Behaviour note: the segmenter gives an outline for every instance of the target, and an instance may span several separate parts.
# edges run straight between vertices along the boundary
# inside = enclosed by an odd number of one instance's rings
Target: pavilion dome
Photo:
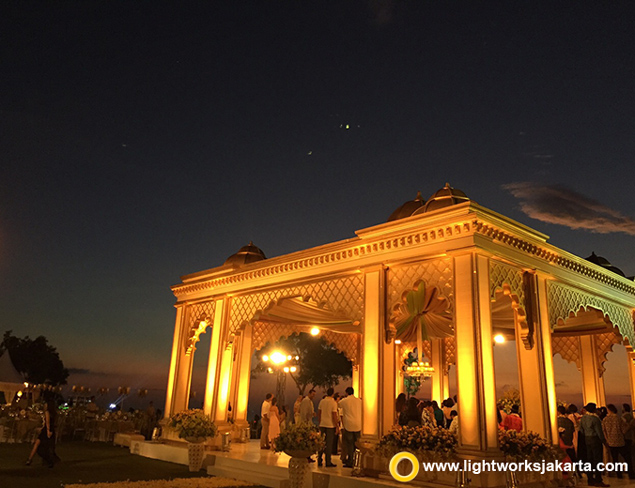
[[[605,258],[601,256],[596,255],[593,251],[592,254],[585,259],[588,261],[603,267],[606,269],[611,271],[621,276],[626,277],[622,270],[614,266]]]
[[[419,190],[415,199],[406,202],[392,212],[388,219],[388,223],[389,222],[409,217],[413,215],[415,211],[424,206],[425,202]]]
[[[234,267],[238,267],[266,259],[264,252],[250,241],[248,245],[241,247],[239,251],[227,258],[224,265],[230,265]]]
[[[423,208],[418,209],[414,214],[415,215],[448,207],[453,205],[471,201],[464,192],[458,189],[452,188],[448,182],[446,185],[431,196]]]

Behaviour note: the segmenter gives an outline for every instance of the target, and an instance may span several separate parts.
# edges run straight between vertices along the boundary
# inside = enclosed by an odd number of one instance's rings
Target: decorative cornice
[[[349,261],[368,256],[382,254],[392,250],[406,248],[448,239],[473,232],[473,224],[470,220],[462,222],[423,230],[404,236],[382,239],[375,242],[364,243],[362,239],[355,240],[360,244],[344,249],[335,250],[296,260],[268,266],[266,261],[259,262],[257,268],[249,271],[191,284],[177,285],[173,286],[172,290],[176,297],[184,295],[263,278],[300,270]]]
[[[556,265],[595,280],[629,294],[635,295],[635,286],[623,282],[623,280],[610,276],[613,272],[607,271],[603,272],[585,264],[562,255],[551,249],[528,242],[491,225],[476,219],[473,223],[477,232],[499,242],[534,256],[547,262],[552,265]]]
[[[536,234],[535,241],[524,226],[510,220],[505,220],[490,210],[470,207],[466,207],[461,219],[444,223],[437,220],[433,226],[426,226],[424,221],[418,229],[409,228],[407,234],[391,235],[384,233],[374,238],[356,238],[266,260],[250,265],[249,269],[214,278],[201,276],[201,281],[174,285],[171,289],[177,298],[190,294],[213,290],[217,288],[231,286],[265,278],[271,278],[293,272],[350,262],[354,266],[353,261],[373,256],[380,256],[390,252],[453,239],[476,233],[556,266],[575,272],[626,293],[635,296],[635,286],[623,282],[627,280],[611,276],[612,272],[596,269],[592,263],[584,264],[582,259],[574,256],[568,257],[566,252],[543,242],[541,234]],[[479,218],[481,216],[497,221],[497,225]]]

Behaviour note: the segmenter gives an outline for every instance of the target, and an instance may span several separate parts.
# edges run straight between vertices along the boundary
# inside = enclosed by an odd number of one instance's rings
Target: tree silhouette
[[[268,344],[255,353],[259,363],[252,369],[252,377],[267,370],[267,365],[262,360],[262,355],[274,350],[280,350],[291,356],[299,356],[298,369],[295,373],[288,373],[296,385],[300,395],[304,395],[308,386],[325,388],[337,385],[341,379],[349,379],[352,375],[352,362],[342,353],[337,351],[333,345],[329,343],[322,337],[314,337],[306,333],[302,332],[280,339],[273,344]]]
[[[17,371],[25,375],[26,380],[30,383],[38,384],[49,383],[55,386],[65,384],[69,373],[63,364],[55,347],[48,344],[48,340],[44,336],[40,336],[35,339],[29,337],[21,338],[14,336],[11,331],[6,331],[0,344],[0,350],[9,354],[13,364]]]

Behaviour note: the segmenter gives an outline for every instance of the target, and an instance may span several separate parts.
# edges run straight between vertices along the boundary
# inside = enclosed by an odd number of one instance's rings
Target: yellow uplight
[[[270,358],[273,363],[276,364],[280,364],[286,361],[286,355],[278,351],[275,351],[275,352],[271,354]]]
[[[503,334],[496,334],[494,337],[494,342],[498,344],[502,344],[506,342],[506,339]]]
[[[23,392],[22,391],[18,391],[17,394],[18,397],[20,398],[23,394]]]
[[[263,355],[262,358],[263,361],[266,362],[270,359],[269,358],[267,355]]]
[[[312,336],[316,336],[320,333],[320,329],[316,327],[313,327],[310,331],[310,332]]]
[[[403,342],[399,339],[397,339],[393,342],[398,345],[402,343]]]

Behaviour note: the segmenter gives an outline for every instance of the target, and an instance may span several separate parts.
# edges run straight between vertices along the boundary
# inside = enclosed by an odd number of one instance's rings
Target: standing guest
[[[313,419],[315,415],[313,400],[316,394],[316,390],[311,389],[306,397],[304,397],[301,403],[300,408],[300,422],[308,424],[313,426]],[[310,463],[315,461],[310,455],[307,459]]]
[[[452,420],[451,415],[451,410],[452,412],[454,405],[454,401],[450,398],[446,398],[442,403],[442,410],[444,415],[445,421],[445,427],[449,427],[451,423]]]
[[[300,407],[304,397],[303,395],[299,395],[294,404],[293,411],[294,411],[294,415],[293,419],[295,424],[299,424],[301,422],[300,413]]]
[[[407,401],[406,395],[403,393],[401,393],[397,396],[396,403],[395,413],[396,417],[396,421],[399,422],[399,419],[402,412],[406,409]]]
[[[349,386],[346,390],[347,396],[339,402],[339,406],[341,410],[343,428],[342,439],[343,437],[342,454],[341,458],[344,467],[353,468],[353,455],[356,443],[361,437],[362,400],[354,396],[354,389]]]
[[[334,392],[333,388],[328,388],[327,393],[318,406],[318,419],[320,431],[325,435],[325,446],[324,450],[318,453],[318,466],[322,466],[322,458],[324,455],[326,467],[336,467],[331,458],[334,441],[334,436],[339,434],[338,417],[337,404],[333,397]]]
[[[269,439],[268,441],[271,448],[273,451],[273,440],[279,435],[281,430],[280,423],[280,419],[279,410],[277,404],[277,398],[273,397],[271,400],[269,411],[268,410],[269,426],[268,431]]]
[[[502,425],[505,430],[514,430],[520,432],[523,430],[523,423],[519,413],[519,405],[513,405],[511,409],[511,413],[506,416],[503,420]]]
[[[586,449],[586,462],[591,463],[591,471],[587,473],[589,480],[589,486],[593,486],[607,488],[609,485],[603,483],[601,474],[597,467],[603,460],[603,453],[602,446],[606,443],[602,427],[602,423],[596,413],[597,408],[595,403],[588,403],[584,408],[585,412],[580,423],[580,435],[584,437]]]
[[[627,427],[627,431],[624,435],[626,444],[629,454],[629,458],[632,464],[633,446],[633,442],[635,439],[635,420],[632,413],[631,408],[629,404],[624,403],[622,406],[622,417],[626,423]],[[634,468],[635,471],[635,465]]]
[[[270,424],[269,411],[271,406],[271,402],[273,395],[269,392],[262,404],[261,409],[261,421],[262,425],[260,441],[260,449],[269,449],[269,428]]]
[[[449,432],[454,433],[452,434],[458,435],[459,427],[458,413],[456,410],[452,410],[450,414],[451,419],[451,423],[449,425]]]
[[[304,423],[311,424],[313,423],[313,419],[315,415],[313,400],[316,394],[316,390],[311,389],[306,397],[304,397],[301,403],[300,410],[300,421]]]
[[[423,409],[421,413],[421,425],[426,426],[433,428],[437,425],[434,417],[434,413],[433,409],[432,402],[428,401],[423,401]]]
[[[399,422],[398,422],[400,426],[412,426],[421,425],[421,413],[418,408],[419,402],[415,397],[411,397],[407,402],[406,407],[402,411],[399,418]]]
[[[38,436],[38,441],[36,450],[38,455],[42,458],[44,462],[49,468],[53,468],[60,460],[55,451],[55,425],[57,418],[57,406],[54,400],[49,399],[46,405],[46,409],[44,413],[44,424]],[[32,458],[31,456],[26,464],[31,464]]]
[[[440,408],[437,401],[433,400],[432,402],[433,414],[436,426],[445,428],[445,417],[443,412]]]
[[[289,419],[286,406],[282,406],[281,405],[279,414],[280,420],[280,429],[281,431],[285,430],[288,426]]]
[[[336,402],[337,406],[337,422],[338,430],[341,434],[341,412],[339,407],[339,403],[341,398],[339,393],[337,392],[333,394],[333,398]],[[339,443],[339,435],[334,435],[334,441],[332,453],[333,455],[337,455],[338,451]]]
[[[623,418],[617,415],[617,409],[614,404],[607,405],[607,415],[602,422],[602,428],[611,456],[613,462],[618,463],[618,456],[621,456],[627,464],[628,468],[629,478],[633,479],[635,476],[632,469],[632,465],[628,448],[626,447],[625,434],[628,428],[626,423]],[[623,475],[621,471],[617,471],[617,478],[621,479]]]
[[[563,405],[557,406],[557,417],[559,436],[561,442],[560,446],[567,454],[572,462],[577,462],[576,452],[574,447],[575,425],[566,415],[566,409]]]

